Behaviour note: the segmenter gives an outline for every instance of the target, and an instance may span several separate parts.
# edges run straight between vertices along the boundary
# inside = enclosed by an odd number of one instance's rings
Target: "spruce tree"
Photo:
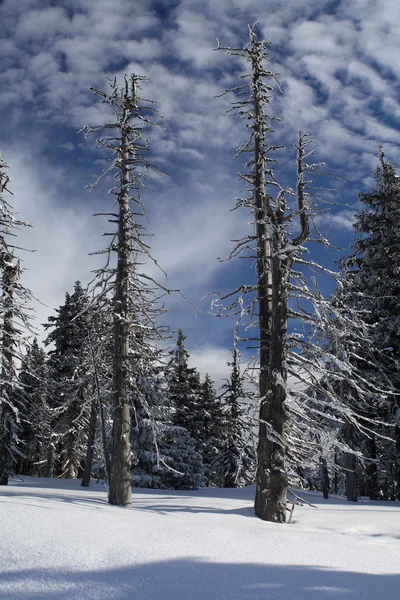
[[[132,479],[133,485],[140,487],[146,487],[170,489],[195,489],[203,484],[203,469],[201,455],[195,450],[194,442],[187,429],[173,424],[173,409],[158,352],[154,352],[152,359],[146,361],[143,365],[142,373],[137,376],[135,395],[136,402],[133,421],[132,436],[132,445],[134,460]]]
[[[21,449],[21,454],[18,464],[18,472],[28,475],[37,476],[44,476],[46,472],[46,467],[52,430],[52,414],[49,404],[48,373],[47,356],[44,350],[40,347],[35,337],[31,344],[27,349],[26,355],[22,361],[18,377],[19,387],[16,396],[20,399],[21,411],[21,429],[20,433]]]
[[[200,376],[196,368],[189,367],[189,359],[190,355],[184,344],[186,338],[180,328],[178,332],[176,349],[170,351],[170,358],[166,367],[166,378],[171,401],[174,408],[173,423],[178,426],[186,428],[190,433],[194,440],[198,440],[202,432],[203,425],[199,413],[201,405],[201,387]]]
[[[223,415],[222,419],[223,429],[221,448],[214,464],[215,469],[221,486],[230,488],[248,484],[254,482],[256,459],[254,440],[254,419],[249,411],[252,407],[254,393],[245,389],[245,377],[241,372],[239,354],[236,348],[233,353],[233,358],[230,364],[232,368],[230,377],[224,384],[221,399],[223,407]]]
[[[226,433],[225,426],[225,417],[222,403],[220,397],[217,396],[214,383],[208,373],[205,378],[201,386],[201,393],[199,407],[197,417],[198,429],[196,433],[196,446],[203,459],[204,469],[207,485],[214,485],[221,486],[221,481],[217,469],[216,461],[223,447]]]
[[[374,173],[375,187],[369,192],[359,194],[358,200],[364,207],[356,217],[354,228],[356,238],[352,254],[341,262],[349,283],[348,288],[347,301],[352,310],[362,311],[371,331],[371,344],[370,351],[375,355],[375,370],[370,365],[365,367],[366,375],[380,381],[389,390],[391,386],[398,394],[400,390],[400,180],[394,166],[386,160],[381,146],[379,164]],[[368,441],[364,450],[371,460],[367,472],[369,492],[371,497],[400,498],[400,403],[398,395],[382,394],[376,394],[375,401],[365,406],[366,417],[393,425],[393,444],[380,436],[390,434],[390,430],[383,425],[375,425],[374,430]]]
[[[0,485],[7,485],[9,476],[15,469],[16,463],[20,454],[19,442],[20,424],[20,406],[16,396],[18,381],[16,369],[16,361],[21,359],[19,348],[23,346],[24,333],[30,328],[28,303],[32,300],[31,293],[20,282],[22,271],[20,261],[15,253],[16,247],[14,243],[18,229],[27,226],[25,222],[18,220],[13,213],[13,209],[4,197],[7,192],[11,193],[8,188],[9,178],[7,172],[7,166],[0,155],[0,284],[1,289],[0,302],[0,359],[1,363],[0,384]]]
[[[46,327],[52,329],[46,339],[46,344],[54,343],[54,349],[49,352],[49,365],[50,389],[52,397],[51,406],[53,413],[53,425],[55,437],[52,442],[57,446],[55,458],[58,464],[57,471],[58,475],[71,478],[79,477],[82,473],[83,465],[86,453],[86,445],[91,401],[92,397],[92,383],[88,370],[88,333],[91,327],[88,297],[79,280],[75,285],[73,294],[65,293],[65,303],[57,309],[57,315],[49,317]]]

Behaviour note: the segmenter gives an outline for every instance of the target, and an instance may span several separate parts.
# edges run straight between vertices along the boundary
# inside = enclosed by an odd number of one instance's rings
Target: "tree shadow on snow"
[[[0,599],[8,600],[205,600],[326,600],[333,598],[356,600],[399,600],[400,577],[396,575],[375,575],[304,566],[291,566],[263,565],[247,563],[239,564],[215,563],[192,559],[180,559],[105,570],[82,571],[57,569],[52,571],[45,569],[3,572],[1,576]]]
[[[10,490],[6,488],[0,490],[0,495],[1,497],[13,499],[13,498],[18,499],[18,503],[21,504],[21,503],[39,508],[53,509],[54,507],[50,506],[46,506],[46,502],[51,501],[55,501],[72,505],[75,504],[81,506],[83,505],[87,508],[94,510],[104,508],[104,506],[108,504],[106,493],[104,493],[104,498],[92,496],[88,492],[87,496],[83,491],[81,497],[75,494],[70,496],[57,490],[53,492],[36,490],[31,492],[31,491],[25,489],[21,486],[18,491]]]

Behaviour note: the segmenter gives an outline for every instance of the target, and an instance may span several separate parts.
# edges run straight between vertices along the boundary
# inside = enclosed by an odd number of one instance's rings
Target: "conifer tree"
[[[251,130],[249,140],[240,147],[238,154],[245,153],[251,156],[245,164],[246,172],[238,175],[244,181],[251,197],[237,199],[237,206],[249,207],[254,217],[255,234],[239,239],[229,257],[234,257],[250,250],[255,251],[257,280],[255,286],[240,286],[238,290],[218,300],[236,297],[230,307],[231,312],[241,315],[258,314],[259,385],[260,398],[258,460],[256,484],[255,513],[264,520],[286,522],[286,496],[288,480],[285,452],[286,394],[287,364],[288,295],[293,259],[309,235],[308,213],[304,193],[305,149],[310,140],[299,134],[298,148],[298,184],[297,189],[298,209],[288,214],[286,197],[288,192],[276,180],[272,167],[272,153],[282,147],[269,142],[268,136],[272,131],[272,118],[267,112],[273,85],[280,87],[276,74],[265,66],[270,59],[267,49],[271,42],[257,40],[254,26],[249,26],[249,43],[243,48],[218,47],[231,55],[243,57],[250,65],[250,83],[222,92],[237,94],[231,112],[246,120],[246,127]],[[288,224],[295,215],[299,217],[301,228],[298,236],[287,237]],[[242,299],[249,294],[254,294],[246,308]]]
[[[5,193],[9,191],[8,187],[9,179],[7,172],[8,167],[0,156],[0,262],[1,284],[0,311],[1,330],[0,345],[1,372],[0,391],[0,485],[7,485],[9,476],[15,469],[16,462],[20,454],[19,443],[20,417],[19,413],[20,407],[16,400],[15,393],[18,383],[15,365],[17,359],[21,358],[19,349],[23,344],[23,332],[29,325],[29,312],[27,305],[32,299],[30,292],[22,286],[19,280],[22,272],[20,262],[16,256],[13,241],[19,228],[27,226],[25,222],[19,220],[14,216],[12,206],[5,200]]]
[[[135,462],[132,477],[133,485],[140,487],[147,487],[171,489],[195,489],[203,484],[203,469],[201,455],[195,450],[194,441],[186,428],[172,424],[173,409],[158,352],[154,352],[153,357],[143,365],[142,373],[137,377],[135,396],[136,400],[133,423],[132,436],[132,448]]]
[[[230,377],[223,386],[223,392],[221,398],[223,405],[223,427],[222,446],[214,465],[221,487],[233,488],[254,482],[256,459],[253,437],[255,423],[250,411],[252,407],[254,393],[245,390],[245,378],[240,369],[239,351],[235,348],[232,361],[230,364],[232,368]]]
[[[221,483],[216,470],[216,460],[223,446],[225,435],[225,421],[223,407],[220,399],[216,393],[214,383],[207,373],[201,386],[201,390],[199,406],[196,417],[198,425],[195,439],[197,448],[203,459],[205,476],[208,485],[220,485]]]
[[[56,438],[52,441],[57,445],[56,458],[58,465],[57,473],[64,477],[75,478],[81,476],[86,452],[86,445],[91,401],[92,397],[92,382],[88,369],[88,333],[91,327],[88,297],[79,280],[75,285],[73,294],[65,293],[65,303],[57,309],[57,315],[49,317],[46,328],[52,328],[46,340],[46,344],[54,343],[54,350],[49,351],[49,373],[50,381],[49,386],[52,397],[51,407],[53,411],[53,425]]]
[[[361,311],[371,332],[371,343],[368,351],[375,356],[375,365],[371,366],[365,359],[365,350],[361,357],[364,361],[365,376],[381,382],[389,391],[390,385],[396,393],[400,391],[400,180],[393,165],[386,160],[381,146],[379,163],[374,175],[376,186],[369,192],[359,194],[359,200],[364,207],[356,217],[354,228],[356,237],[352,254],[342,261],[348,283],[346,301],[351,309]],[[393,444],[381,437],[390,435],[390,430],[383,425],[376,424],[363,450],[371,460],[367,472],[370,497],[400,498],[400,403],[398,394],[376,394],[375,400],[365,405],[364,411],[368,418],[393,425]]]
[[[29,475],[38,476],[46,474],[46,466],[52,430],[52,414],[49,404],[49,400],[47,355],[44,350],[40,347],[36,338],[32,342],[28,347],[26,354],[22,361],[18,377],[19,388],[15,396],[20,399],[21,411],[21,429],[20,433],[21,449],[21,454],[18,464],[18,472]]]
[[[178,333],[176,350],[170,350],[170,358],[166,368],[166,378],[171,401],[174,408],[173,423],[178,426],[186,428],[190,433],[194,440],[198,440],[203,426],[199,414],[201,402],[201,386],[200,377],[197,369],[189,366],[189,353],[184,344],[186,338],[180,328]]]
[[[354,337],[364,331],[364,323],[358,311],[350,313],[343,303],[334,304],[322,296],[314,273],[329,273],[338,281],[338,276],[305,257],[309,250],[304,245],[310,238],[310,224],[315,213],[314,200],[310,190],[313,183],[312,176],[320,165],[307,162],[314,152],[309,146],[313,141],[307,133],[299,132],[297,145],[297,181],[296,192],[279,184],[273,171],[274,153],[282,147],[271,142],[273,117],[267,113],[273,86],[280,87],[276,75],[266,67],[270,58],[267,51],[270,42],[257,40],[254,27],[250,27],[250,42],[243,48],[222,48],[229,54],[242,57],[250,64],[249,82],[224,92],[236,95],[230,112],[245,120],[250,136],[248,141],[240,146],[238,154],[247,153],[246,171],[238,175],[245,183],[249,196],[236,199],[236,207],[244,207],[254,215],[253,232],[237,240],[229,258],[242,257],[256,259],[256,280],[253,285],[243,284],[233,291],[217,297],[213,304],[220,315],[237,317],[237,342],[249,341],[249,328],[255,325],[251,319],[258,318],[257,355],[259,362],[259,391],[260,401],[256,483],[255,512],[263,520],[285,523],[287,511],[287,487],[299,454],[296,450],[304,448],[305,432],[311,428],[318,448],[321,442],[320,414],[325,410],[331,419],[359,427],[360,413],[349,407],[340,392],[340,382],[351,381],[359,396],[379,393],[379,387],[363,379],[356,363],[350,360],[348,348],[343,354],[344,360],[339,360],[322,348],[321,340],[329,331],[338,341],[344,330],[349,329]],[[332,376],[334,382],[327,390],[325,385],[330,360],[340,367]],[[349,454],[355,451],[343,440],[342,449]],[[290,319],[295,320],[298,331],[289,327]],[[318,241],[326,244],[326,240],[316,231]],[[295,386],[290,380],[289,375],[298,382]],[[294,228],[295,219],[300,227]],[[319,452],[315,456],[319,463]]]

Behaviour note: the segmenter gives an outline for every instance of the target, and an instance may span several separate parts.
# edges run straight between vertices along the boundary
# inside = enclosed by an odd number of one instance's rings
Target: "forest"
[[[310,247],[330,245],[317,223],[325,184],[315,183],[325,167],[314,158],[314,133],[318,147],[318,132],[299,131],[296,146],[296,183],[291,187],[283,182],[277,164],[284,147],[278,143],[280,125],[271,108],[271,97],[280,91],[279,77],[271,70],[270,43],[259,38],[256,26],[249,26],[249,42],[243,47],[225,47],[218,42],[217,53],[221,61],[241,56],[249,72],[221,94],[232,99],[229,115],[248,133],[248,140],[237,148],[242,193],[232,204],[248,221],[240,238],[233,240],[228,261],[246,260],[249,275],[241,285],[209,297],[217,328],[220,318],[231,319],[233,335],[229,378],[221,385],[191,365],[184,330],[170,331],[163,299],[173,294],[185,297],[185,290],[170,289],[150,266],[162,271],[162,257],[153,256],[146,227],[146,177],[159,171],[152,161],[151,134],[162,123],[157,104],[145,98],[146,76],[128,73],[121,82],[109,77],[103,89],[89,88],[110,115],[104,124],[83,126],[81,134],[99,145],[109,163],[91,187],[97,189],[103,182],[110,186],[110,210],[101,213],[110,228],[104,232],[105,247],[98,252],[104,260],[88,284],[78,281],[46,323],[44,345],[38,341],[35,331],[32,293],[25,286],[17,232],[27,225],[13,208],[13,177],[5,155],[0,163],[0,267],[1,273],[0,326],[0,485],[5,486],[12,475],[82,479],[82,486],[88,486],[91,478],[107,481],[108,502],[119,507],[132,505],[132,486],[168,490],[193,490],[204,486],[227,488],[256,484],[255,513],[262,520],[285,523],[294,501],[293,487],[345,495],[350,502],[367,495],[374,500],[400,500],[400,177],[379,146],[372,189],[357,196],[361,208],[355,217],[351,252],[340,259],[335,271],[315,262]],[[324,293],[320,278],[330,278],[332,291]]]

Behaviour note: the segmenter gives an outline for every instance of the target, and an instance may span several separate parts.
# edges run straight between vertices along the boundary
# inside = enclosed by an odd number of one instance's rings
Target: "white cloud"
[[[208,373],[215,382],[217,387],[218,387],[229,377],[231,369],[227,363],[232,360],[232,354],[226,348],[210,345],[202,345],[193,350],[190,351],[190,366],[195,367],[198,369],[202,378]]]
[[[161,185],[157,178],[143,197],[150,205],[153,253],[170,275],[171,282],[195,300],[213,287],[218,276],[226,286],[226,272],[215,259],[228,253],[231,238],[240,237],[247,214],[228,213],[239,190],[235,172],[241,169],[241,160],[232,161],[236,146],[246,135],[243,123],[226,116],[230,98],[212,99],[225,88],[234,86],[249,66],[213,50],[217,37],[228,46],[247,42],[247,24],[261,18],[259,27],[265,37],[275,39],[270,53],[284,82],[284,95],[273,98],[272,113],[283,118],[282,124],[276,124],[274,141],[292,143],[297,128],[306,128],[316,139],[317,157],[348,182],[340,185],[340,195],[354,194],[370,183],[371,172],[375,166],[378,142],[384,142],[389,158],[400,159],[398,126],[399,48],[400,5],[397,0],[356,0],[339,2],[307,0],[183,0],[161,3],[163,10],[156,11],[156,4],[150,0],[65,0],[60,4],[47,0],[2,1],[4,39],[0,41],[0,79],[3,126],[3,154],[10,164],[16,205],[21,202],[21,216],[32,221],[35,226],[26,241],[39,252],[26,258],[27,277],[37,295],[48,303],[58,305],[77,277],[87,280],[94,261],[85,254],[99,247],[102,224],[91,219],[90,203],[82,184],[96,180],[104,156],[90,151],[94,144],[73,138],[74,130],[108,121],[108,106],[97,102],[87,87],[103,87],[102,75],[121,77],[124,71],[150,75],[151,82],[143,88],[143,96],[160,101],[160,112],[166,116],[166,130],[151,132],[152,158],[171,176]],[[345,209],[323,219],[325,227],[350,230],[351,218]],[[66,162],[54,172],[54,150],[62,151]],[[283,175],[289,179],[294,167],[282,153]],[[209,350],[203,356],[213,355],[214,330],[210,328]],[[175,316],[189,322],[187,314]]]

